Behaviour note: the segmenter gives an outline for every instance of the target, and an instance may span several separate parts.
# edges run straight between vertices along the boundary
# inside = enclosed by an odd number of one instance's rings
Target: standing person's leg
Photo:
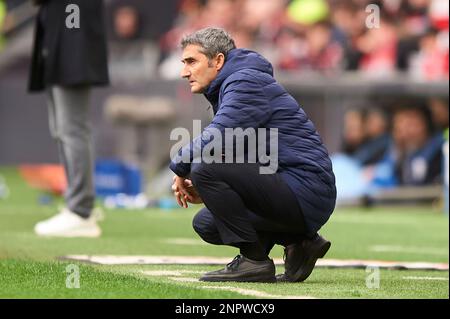
[[[65,195],[66,207],[58,215],[39,223],[35,227],[35,231],[38,235],[47,236],[76,237],[99,237],[101,232],[92,213],[95,196],[93,182],[93,150],[91,138],[91,130],[89,116],[89,101],[90,89],[86,87],[67,88],[59,87],[51,87],[49,91],[48,106],[50,131],[57,143],[60,160],[64,167],[68,184]]]
[[[68,183],[68,187],[65,196],[66,203],[69,209],[84,218],[88,218],[92,211],[94,205],[95,193],[93,182],[94,174],[93,169],[94,161],[89,112],[89,102],[90,90],[88,87],[72,88],[57,87],[52,87],[52,92],[53,100],[56,110],[55,118],[58,135],[58,139],[60,158],[65,168]]]

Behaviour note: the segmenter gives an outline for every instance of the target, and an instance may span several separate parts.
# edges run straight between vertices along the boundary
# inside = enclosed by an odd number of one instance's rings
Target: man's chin
[[[204,91],[204,88],[195,87],[191,87],[191,93],[195,94],[199,94],[204,93],[205,89]]]

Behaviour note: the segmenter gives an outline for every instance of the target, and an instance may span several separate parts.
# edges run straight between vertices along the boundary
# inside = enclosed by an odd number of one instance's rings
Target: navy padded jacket
[[[193,149],[204,146],[211,140],[210,135],[205,134],[209,129],[214,128],[224,132],[226,128],[278,128],[278,167],[277,174],[280,174],[296,196],[305,218],[308,234],[312,235],[320,229],[326,222],[335,208],[336,196],[335,178],[332,169],[332,165],[327,151],[313,124],[293,97],[274,79],[272,65],[263,57],[257,53],[246,49],[234,49],[229,52],[224,66],[216,78],[207,89],[205,96],[212,105],[215,114],[212,121],[194,141],[182,148],[169,166],[176,175],[183,177],[189,176],[190,170],[190,163],[181,162],[180,157],[187,151],[192,162]]]

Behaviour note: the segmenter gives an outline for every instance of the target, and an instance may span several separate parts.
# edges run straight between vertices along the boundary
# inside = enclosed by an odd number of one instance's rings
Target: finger
[[[180,207],[183,207],[183,202],[182,204],[181,197],[179,196],[175,196],[178,204]]]
[[[182,207],[184,208],[188,208],[188,206],[186,198],[185,198],[181,193],[179,197]]]
[[[183,181],[182,183],[178,183],[176,184],[179,189],[180,190],[186,192],[187,192],[187,188],[185,182]]]
[[[176,190],[175,195],[180,206],[186,208],[187,204],[186,201],[185,196],[181,191],[177,191]]]
[[[181,194],[185,197],[183,198],[185,198],[190,201],[194,200],[193,199],[192,193],[191,195],[189,192],[185,192]]]
[[[193,202],[194,201],[194,197],[190,195],[184,195],[185,200],[188,202]]]
[[[178,192],[175,192],[175,197],[179,206],[182,207],[186,206],[185,205],[183,202],[182,198],[183,198],[182,194]]]
[[[178,191],[178,188],[174,183],[171,187],[172,191]]]
[[[179,187],[177,191],[179,191],[183,197],[186,196],[190,198],[191,196],[190,191],[189,193],[189,189],[182,187],[184,188],[180,187]]]
[[[181,202],[182,200],[183,206],[184,208],[188,208],[187,200],[186,200],[185,196],[180,196]]]

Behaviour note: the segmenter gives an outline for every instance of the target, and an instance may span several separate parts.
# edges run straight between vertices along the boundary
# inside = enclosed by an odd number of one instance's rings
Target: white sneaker
[[[69,237],[99,237],[101,234],[101,230],[97,224],[95,217],[93,213],[87,220],[66,208],[64,208],[60,213],[44,221],[37,223],[34,228],[36,234],[40,236]]]

